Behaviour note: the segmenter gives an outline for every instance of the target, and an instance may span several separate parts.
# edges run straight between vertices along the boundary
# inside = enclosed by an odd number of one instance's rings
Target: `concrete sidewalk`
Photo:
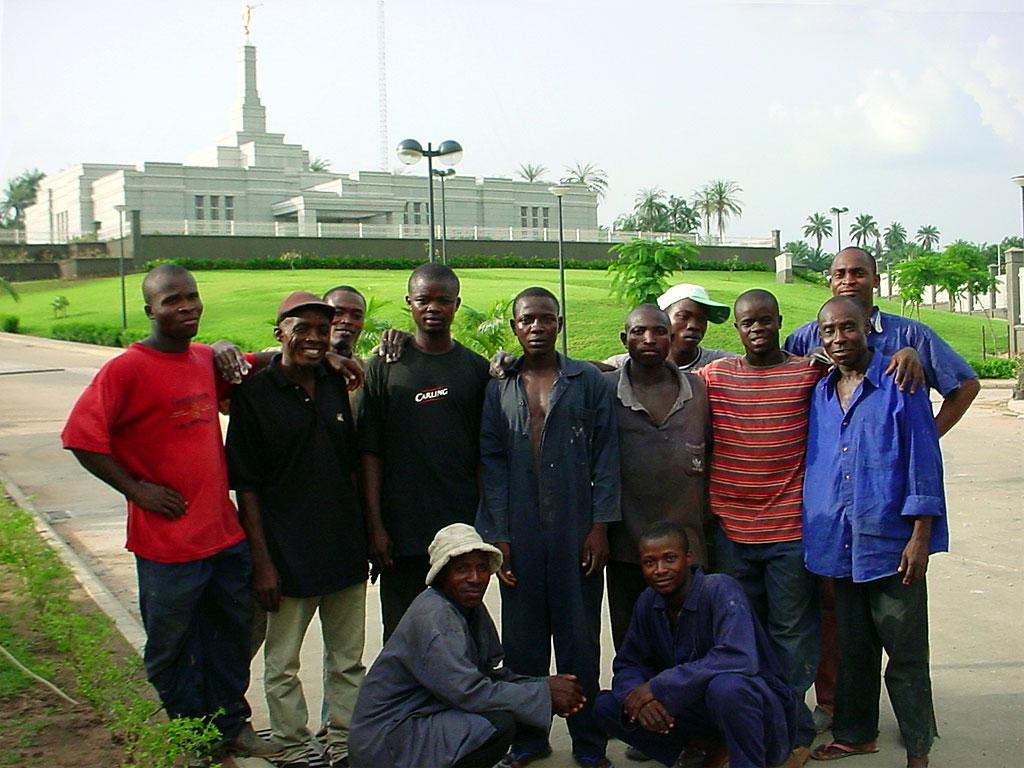
[[[1009,390],[986,385],[967,417],[943,440],[952,553],[933,558],[930,576],[933,683],[941,738],[934,747],[932,766],[954,768],[1011,768],[1024,765],[1024,606],[1021,583],[1024,560],[1024,419],[1007,409]],[[59,433],[72,403],[97,369],[119,350],[0,333],[0,473],[28,498],[40,517],[72,551],[82,578],[100,603],[110,598],[131,642],[140,642],[134,561],[123,548],[125,520],[123,499],[86,473],[60,448]],[[896,768],[906,764],[888,702],[882,702],[880,753],[856,760],[864,768]],[[314,720],[320,704],[320,659],[319,626],[311,626],[301,672]],[[376,587],[369,588],[366,658],[368,665],[380,649],[379,605]],[[556,720],[553,735],[554,757],[536,764],[545,768],[573,766],[564,721]],[[266,726],[261,660],[254,664],[250,696],[256,727]],[[607,686],[611,670],[610,635],[604,632],[602,682]],[[631,764],[622,757],[622,744],[611,743],[608,754],[620,767]],[[498,592],[493,585],[486,600],[496,620],[500,617]]]

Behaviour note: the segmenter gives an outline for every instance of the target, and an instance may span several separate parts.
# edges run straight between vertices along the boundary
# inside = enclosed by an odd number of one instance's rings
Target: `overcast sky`
[[[459,173],[510,177],[519,163],[542,163],[556,176],[573,161],[592,162],[606,170],[610,186],[598,218],[605,224],[629,208],[640,187],[659,187],[685,197],[713,177],[734,180],[742,187],[743,216],[728,232],[758,237],[780,227],[784,241],[798,237],[807,214],[837,205],[874,215],[882,226],[898,219],[912,234],[922,223],[939,226],[944,242],[958,237],[991,242],[1021,231],[1021,195],[1009,178],[1024,171],[1024,8],[1023,0],[904,0],[849,2],[793,2],[541,0],[386,0],[390,145],[408,136],[426,142],[457,138],[466,149]],[[50,173],[77,162],[181,161],[225,132],[237,91],[242,2],[223,0],[0,0],[0,149],[3,179],[33,166]],[[376,1],[367,0],[258,0],[251,33],[259,58],[259,89],[271,130],[331,161],[333,171],[376,169],[379,159]]]

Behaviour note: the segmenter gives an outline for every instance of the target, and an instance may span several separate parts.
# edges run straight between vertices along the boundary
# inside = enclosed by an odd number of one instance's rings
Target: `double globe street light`
[[[838,247],[837,249],[837,253],[842,250],[841,218],[841,215],[848,212],[848,207],[833,207],[830,209],[832,214],[834,214],[836,218],[836,231]]]
[[[428,248],[430,262],[435,262],[435,215],[433,193],[433,160],[435,156],[443,165],[454,166],[462,159],[463,149],[457,141],[447,140],[441,143],[435,150],[430,142],[425,150],[418,140],[411,139],[405,139],[398,144],[396,150],[399,160],[406,165],[414,165],[426,156],[428,164],[428,210],[430,227]]]

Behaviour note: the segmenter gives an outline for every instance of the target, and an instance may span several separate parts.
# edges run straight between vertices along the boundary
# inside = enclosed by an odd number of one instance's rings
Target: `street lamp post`
[[[556,196],[558,201],[558,255],[560,290],[560,297],[562,320],[562,330],[561,335],[563,356],[567,357],[567,318],[565,286],[564,240],[563,227],[563,196],[570,191],[570,187],[563,185],[549,186],[549,192]]]
[[[842,250],[841,221],[841,215],[848,212],[848,207],[832,207],[830,212],[835,215],[836,219],[837,249],[837,253]]]
[[[442,220],[441,229],[441,264],[447,264],[446,249],[447,234],[446,221],[445,179],[456,174],[454,167],[442,170],[433,170],[433,174],[440,178],[441,186]]]
[[[1011,177],[1011,181],[1016,184],[1021,188],[1022,202],[1022,236],[1024,236],[1024,174]]]
[[[435,259],[434,251],[435,245],[435,214],[433,200],[433,158],[437,157],[442,164],[449,166],[454,166],[461,160],[463,153],[461,145],[453,140],[447,140],[441,143],[435,151],[429,142],[425,150],[416,139],[406,139],[399,143],[396,149],[399,160],[406,165],[413,165],[419,162],[424,156],[428,160],[428,208],[430,228],[429,239],[429,259],[432,263]]]
[[[119,221],[120,254],[119,263],[119,270],[121,297],[122,330],[127,328],[127,316],[126,293],[124,245],[124,230],[123,226],[124,216],[127,206],[123,204],[113,206],[118,213]]]

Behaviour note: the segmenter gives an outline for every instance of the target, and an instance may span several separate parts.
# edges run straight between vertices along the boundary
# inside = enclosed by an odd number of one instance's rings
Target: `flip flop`
[[[812,751],[811,758],[817,761],[827,761],[862,755],[877,753],[879,751],[877,746],[869,749],[858,746],[845,744],[835,741],[820,745]]]

